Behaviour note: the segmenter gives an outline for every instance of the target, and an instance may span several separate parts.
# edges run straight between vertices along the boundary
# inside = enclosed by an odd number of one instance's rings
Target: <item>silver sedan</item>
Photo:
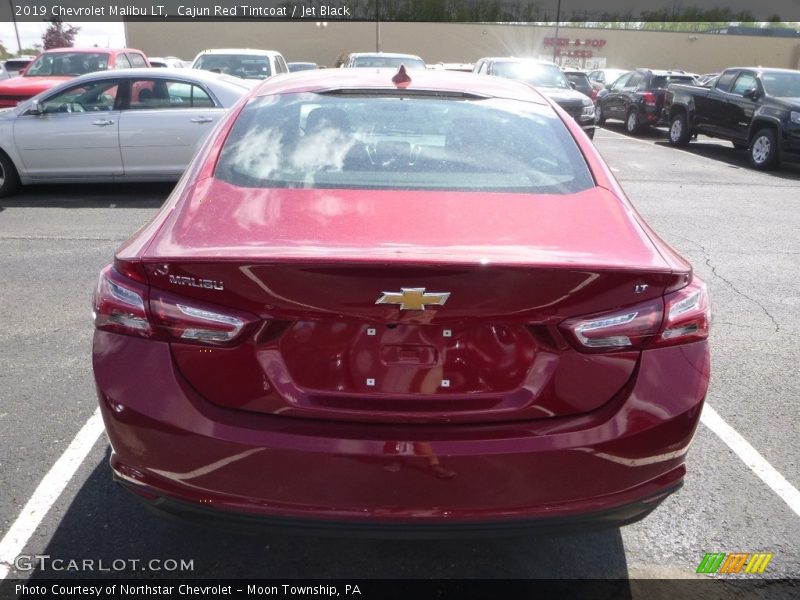
[[[182,69],[132,69],[119,71],[103,71],[74,78],[12,108],[0,111],[0,198],[15,193],[21,185],[37,183],[135,181],[177,181],[191,160],[196,150],[222,115],[253,87],[253,83],[225,75]]]

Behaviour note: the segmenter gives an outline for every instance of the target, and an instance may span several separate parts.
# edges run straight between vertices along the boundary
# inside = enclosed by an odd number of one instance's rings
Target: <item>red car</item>
[[[577,122],[530,86],[506,79],[402,68],[398,71],[349,69],[296,74],[269,79],[234,108],[213,132],[158,215],[117,250],[114,260],[100,275],[94,297],[95,326],[93,362],[100,405],[113,451],[111,462],[116,480],[151,506],[169,513],[298,527],[422,535],[589,524],[618,525],[640,520],[683,483],[686,453],[699,419],[709,379],[709,305],[705,286],[688,263],[646,226]]]
[[[16,106],[20,102],[32,97],[56,85],[73,77],[91,72],[109,69],[150,67],[144,52],[133,49],[104,49],[93,47],[91,48],[61,48],[48,50],[41,54],[27,66],[20,76],[0,82],[0,108]]]

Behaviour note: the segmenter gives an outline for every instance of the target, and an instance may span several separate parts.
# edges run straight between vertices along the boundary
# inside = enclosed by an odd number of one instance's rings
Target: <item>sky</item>
[[[97,45],[101,47],[125,47],[124,23],[120,22],[73,22],[68,23],[81,28],[75,40],[75,46],[92,46]],[[47,27],[47,23],[25,22],[19,22],[18,26],[22,48],[29,47],[36,43],[41,44],[41,37]],[[13,22],[0,22],[0,40],[10,52],[14,53],[18,52]]]

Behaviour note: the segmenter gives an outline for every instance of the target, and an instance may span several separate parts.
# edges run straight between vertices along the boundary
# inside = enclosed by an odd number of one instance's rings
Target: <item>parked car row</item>
[[[720,72],[697,75],[678,70],[637,69],[619,74],[613,82],[604,84],[615,71],[607,69],[589,72],[596,90],[602,86],[596,96],[597,123],[602,124],[609,119],[623,120],[627,132],[634,135],[649,126],[669,126],[669,143],[675,146],[685,146],[699,134],[730,141],[736,149],[747,149],[749,164],[756,169],[771,170],[780,164],[782,155],[800,155],[800,70],[754,67],[733,67]]]
[[[316,70],[316,63],[288,63],[278,51],[249,49],[214,49],[200,52],[188,70],[178,57],[148,58],[140,51],[132,49],[63,49],[46,51],[29,64],[21,76],[0,82],[0,105],[14,109],[0,113],[0,197],[13,193],[22,184],[46,182],[177,179],[214,123],[222,113],[263,79],[297,70]],[[573,118],[591,139],[597,125],[609,119],[621,119],[631,134],[649,126],[670,125],[670,143],[682,146],[699,133],[731,140],[736,147],[749,148],[752,166],[765,169],[777,166],[780,152],[797,152],[800,123],[796,71],[731,69],[699,86],[695,76],[678,70],[637,69],[625,72],[597,92],[598,76],[608,80],[615,72],[609,68],[588,73],[573,69],[562,69],[550,61],[504,57],[486,57],[471,66],[474,74],[517,80],[536,88]],[[343,61],[342,68],[406,69],[405,74],[427,68],[419,56],[391,53],[352,53]],[[464,71],[467,64],[437,65],[438,70]]]

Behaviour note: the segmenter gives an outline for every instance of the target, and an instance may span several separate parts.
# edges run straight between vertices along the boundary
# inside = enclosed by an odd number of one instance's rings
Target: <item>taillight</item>
[[[592,101],[596,101],[597,100],[598,90],[593,88],[591,92],[591,97]]]
[[[109,265],[102,270],[94,293],[93,304],[94,323],[97,329],[144,337],[153,337],[153,329],[147,317],[146,305],[148,288],[143,284],[123,276],[113,266]]]
[[[656,95],[652,92],[644,92],[642,95],[644,103],[649,106],[656,106]]]
[[[256,316],[244,312],[193,301],[189,302],[170,294],[153,289],[150,298],[150,306],[153,323],[170,341],[185,343],[194,343],[207,345],[230,346],[240,342],[252,329],[259,320]]]
[[[242,341],[258,322],[258,318],[251,314],[185,299],[149,287],[145,284],[132,278],[140,274],[141,270],[132,265],[127,271],[128,277],[117,271],[116,264],[104,268],[101,272],[93,298],[94,322],[97,329],[135,336],[176,342],[223,346],[232,346]],[[123,267],[134,263],[119,263]]]
[[[663,302],[661,297],[653,300],[621,310],[601,313],[568,319],[561,324],[561,328],[580,351],[591,353],[641,349],[646,343],[658,333],[663,319]]]
[[[710,317],[710,304],[705,283],[695,278],[688,286],[665,297],[665,314],[664,323],[658,336],[652,343],[657,346],[665,346],[684,343],[706,339],[709,335]]]
[[[586,353],[594,353],[644,349],[650,347],[662,347],[702,340],[708,338],[710,318],[710,305],[705,284],[695,277],[690,284],[680,290],[643,303],[622,309],[567,319],[559,326],[576,349]]]

